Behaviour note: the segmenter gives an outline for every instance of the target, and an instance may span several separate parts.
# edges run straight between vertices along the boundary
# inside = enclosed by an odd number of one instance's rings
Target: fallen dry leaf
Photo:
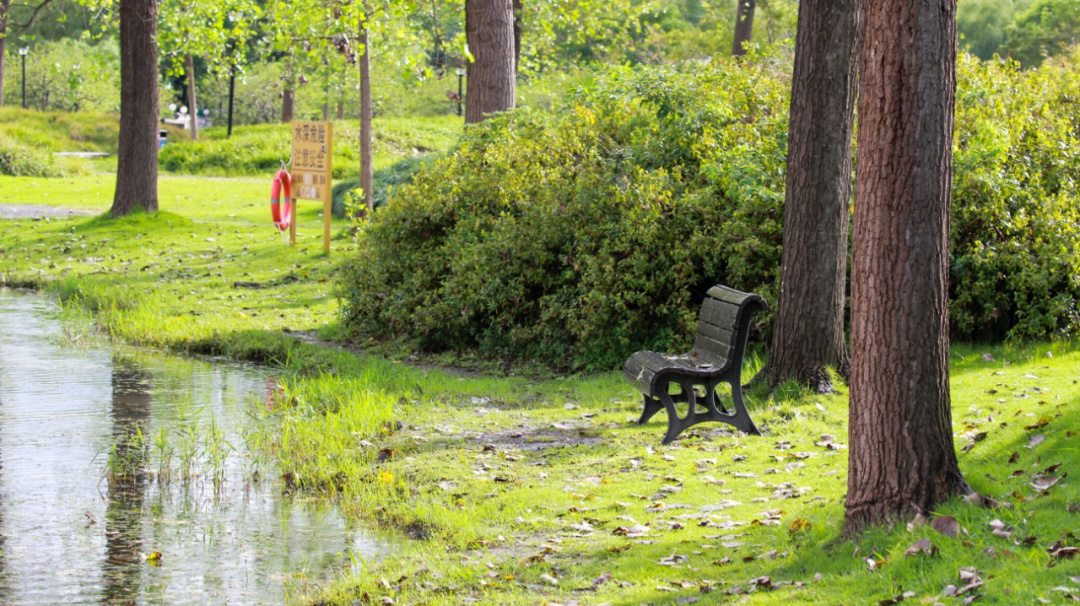
[[[995,519],[988,523],[991,529],[993,535],[1003,538],[1010,538],[1012,535],[1013,529],[999,519]]]
[[[960,531],[960,527],[956,519],[951,516],[937,516],[931,522],[931,527],[939,533],[949,537],[956,537]]]
[[[810,522],[802,518],[798,518],[789,525],[788,530],[789,534],[795,535],[803,533],[807,531],[811,528]]]
[[[921,554],[932,556],[936,554],[938,550],[936,546],[933,546],[929,539],[923,538],[914,543],[905,551],[905,555],[910,557]]]
[[[609,573],[605,573],[594,579],[590,586],[583,590],[595,591],[602,585],[612,579],[612,575]]]
[[[1039,475],[1030,485],[1031,487],[1040,492],[1046,492],[1056,484],[1061,478],[1056,476],[1051,476]]]

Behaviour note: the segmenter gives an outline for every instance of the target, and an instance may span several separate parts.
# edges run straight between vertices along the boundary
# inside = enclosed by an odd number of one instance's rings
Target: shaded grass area
[[[334,338],[338,311],[333,296],[336,261],[349,247],[350,238],[336,239],[329,259],[321,254],[321,222],[315,202],[302,205],[298,248],[290,249],[268,225],[265,182],[169,177],[161,179],[161,213],[113,220],[103,218],[0,222],[0,283],[46,288],[69,304],[91,311],[102,329],[117,338],[178,350],[259,361],[281,369],[283,377],[260,442],[286,473],[279,481],[283,490],[337,501],[351,517],[409,536],[399,550],[309,597],[314,602],[345,604],[391,598],[396,604],[598,604],[747,603],[874,604],[911,592],[910,602],[959,604],[973,592],[986,604],[1065,603],[1080,561],[1053,557],[1048,550],[1058,539],[1075,546],[1080,502],[1077,484],[1080,352],[1073,342],[993,347],[955,346],[951,357],[955,433],[963,471],[975,489],[1010,505],[995,511],[956,500],[935,513],[955,517],[964,533],[950,538],[927,526],[874,529],[855,542],[840,542],[846,474],[846,391],[818,397],[785,385],[771,401],[760,390],[752,394],[751,412],[766,435],[746,437],[714,425],[698,426],[670,447],[660,447],[664,416],[637,427],[640,399],[617,373],[544,379],[448,372],[342,349],[311,337]],[[0,178],[0,189],[21,201],[105,211],[111,200],[111,181],[95,177],[76,181]],[[976,569],[983,585],[956,598],[943,595],[965,566]],[[926,537],[938,551],[933,555],[904,556],[910,545]],[[1058,482],[1044,492],[1031,485],[1055,464]],[[1011,528],[1009,537],[995,536],[989,523],[997,518]],[[744,372],[749,377],[764,361],[755,355]]]
[[[44,112],[5,105],[0,110],[0,134],[42,151],[53,152],[72,152],[79,151],[116,153],[119,129],[119,115],[92,111],[70,112]]]

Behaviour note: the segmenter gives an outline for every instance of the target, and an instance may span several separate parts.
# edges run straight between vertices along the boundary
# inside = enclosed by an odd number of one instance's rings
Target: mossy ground
[[[974,488],[1009,505],[1008,509],[986,509],[955,500],[934,513],[956,517],[964,533],[952,539],[927,526],[872,529],[856,541],[841,541],[846,469],[847,390],[820,397],[784,385],[771,400],[755,391],[751,410],[764,436],[741,436],[717,426],[699,426],[669,447],[660,447],[663,413],[646,426],[635,426],[641,400],[617,373],[546,379],[450,372],[327,344],[336,338],[335,263],[350,252],[351,239],[338,233],[331,256],[322,255],[319,204],[302,202],[298,247],[289,248],[269,225],[265,180],[161,178],[161,212],[115,220],[99,218],[0,222],[0,283],[44,288],[92,312],[103,330],[118,338],[183,351],[222,354],[269,363],[282,370],[281,388],[260,440],[286,473],[282,488],[338,501],[350,516],[401,534],[398,549],[313,593],[311,601],[414,604],[607,604],[750,603],[876,604],[911,592],[910,603],[960,604],[973,593],[994,604],[1065,603],[1080,592],[1080,560],[1054,556],[1048,551],[1059,539],[1074,547],[1079,518],[1080,348],[1069,342],[993,347],[954,345],[951,361],[954,428],[962,468]],[[112,176],[67,179],[0,178],[4,203],[50,204],[104,212],[111,200]],[[975,568],[984,585],[957,597],[944,596],[947,585],[962,586],[959,570]],[[925,537],[938,549],[935,555],[904,556],[909,546]],[[1057,483],[1044,492],[1032,486],[1039,473],[1055,465]],[[988,524],[998,518],[1012,529],[1009,537],[995,536]],[[755,355],[746,373],[762,364]]]

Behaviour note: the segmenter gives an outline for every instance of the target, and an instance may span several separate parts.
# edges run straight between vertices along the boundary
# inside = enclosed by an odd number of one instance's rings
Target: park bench
[[[668,428],[662,444],[669,444],[682,432],[697,424],[708,421],[727,423],[749,434],[760,434],[745,407],[741,390],[741,370],[751,319],[754,313],[769,307],[762,297],[718,285],[710,288],[700,311],[694,345],[689,354],[677,355],[643,351],[636,352],[625,363],[624,374],[644,396],[644,410],[637,424],[644,424],[659,411],[667,410]],[[731,385],[732,409],[724,407],[715,389],[721,382]],[[686,403],[686,415],[679,415],[676,403]]]

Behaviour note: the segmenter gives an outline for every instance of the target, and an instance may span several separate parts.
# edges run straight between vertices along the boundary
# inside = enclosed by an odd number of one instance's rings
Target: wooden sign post
[[[332,210],[332,122],[292,122],[292,160],[291,171],[294,202],[293,219],[290,223],[290,243],[295,246],[295,232],[298,214],[297,201],[301,199],[322,200],[324,204],[324,251],[330,253],[330,225]]]

